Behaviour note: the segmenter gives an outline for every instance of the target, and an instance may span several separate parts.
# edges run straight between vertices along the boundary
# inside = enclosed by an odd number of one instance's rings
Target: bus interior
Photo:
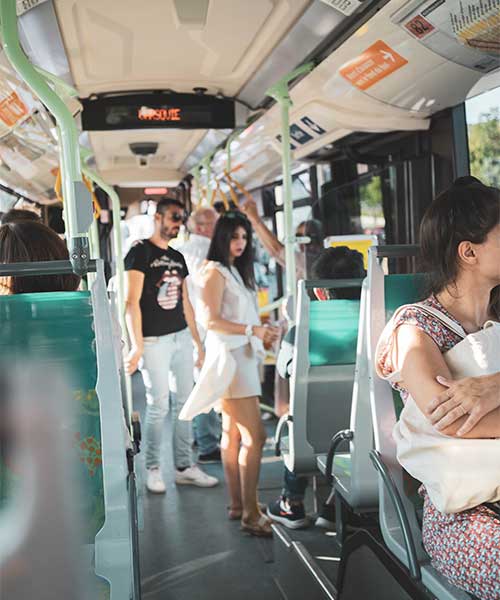
[[[500,187],[500,0],[145,0],[0,0],[0,212],[26,207],[67,241],[71,259],[63,264],[36,263],[0,264],[0,277],[77,272],[84,277],[80,291],[0,296],[2,413],[0,467],[0,596],[6,600],[173,600],[233,598],[271,600],[468,600],[476,598],[450,584],[433,566],[422,545],[421,510],[416,493],[396,459],[391,432],[398,415],[389,386],[375,376],[373,360],[377,340],[389,316],[400,305],[418,300],[422,281],[418,269],[419,224],[429,203],[458,177],[473,173],[491,186]],[[134,241],[150,236],[156,202],[164,196],[178,198],[188,213],[203,205],[236,210],[252,197],[265,224],[288,249],[311,241],[294,237],[297,225],[313,218],[322,224],[326,246],[346,244],[363,252],[367,274],[355,311],[336,315],[316,310],[309,293],[315,282],[299,279],[256,244],[256,275],[262,319],[277,322],[283,297],[293,298],[291,320],[297,331],[291,366],[289,411],[281,417],[274,409],[276,351],[268,355],[262,368],[263,388],[262,407],[267,435],[259,486],[260,501],[268,503],[280,495],[284,467],[312,479],[306,497],[307,512],[314,516],[325,502],[335,507],[335,528],[291,530],[274,523],[272,540],[242,536],[237,524],[227,521],[224,485],[204,491],[169,485],[165,497],[144,491],[144,460],[140,437],[146,403],[141,374],[125,375],[119,343],[126,344],[123,258]],[[343,320],[350,341],[348,350],[327,333],[333,318]],[[484,97],[492,98],[480,119],[469,123],[466,104]],[[66,435],[70,419],[80,421],[77,442]],[[206,466],[208,474],[224,477],[219,464]],[[74,447],[79,447],[80,465],[69,459]],[[165,470],[174,468],[167,450]]]

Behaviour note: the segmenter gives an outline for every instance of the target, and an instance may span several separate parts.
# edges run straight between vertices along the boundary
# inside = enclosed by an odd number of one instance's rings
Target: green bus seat
[[[389,251],[386,256],[396,256],[394,249],[388,247],[387,251],[382,248],[370,250],[368,275],[369,295],[368,347],[370,355],[370,397],[377,454],[373,455],[375,462],[379,461],[390,477],[390,482],[379,486],[379,518],[382,535],[387,547],[406,567],[410,568],[409,552],[412,557],[412,568],[417,570],[423,584],[432,596],[444,600],[466,600],[469,596],[451,585],[447,581],[430,563],[429,558],[423,547],[420,516],[422,503],[417,491],[420,484],[406,473],[397,460],[397,449],[392,432],[403,406],[400,396],[387,382],[379,378],[374,370],[375,348],[385,325],[398,307],[422,300],[425,296],[425,274],[386,275],[380,261],[383,252]],[[397,495],[405,515],[405,526],[399,517],[394,504]],[[401,256],[408,256],[403,247]]]
[[[54,430],[62,426],[73,433],[74,472],[81,480],[78,510],[85,528],[81,557],[92,600],[119,600],[139,597],[139,564],[136,532],[137,520],[134,474],[130,472],[127,459],[128,439],[121,389],[116,337],[112,324],[112,314],[105,283],[103,261],[96,260],[96,271],[90,291],[25,294],[0,297],[0,358],[5,356],[21,365],[31,361],[42,364],[47,373],[63,373],[70,383],[76,408],[73,412],[72,422],[54,423]],[[0,481],[9,481],[9,473],[0,467]],[[2,495],[8,503],[10,496],[2,490]]]
[[[356,360],[360,301],[339,299],[323,301],[311,301],[310,291],[315,281],[300,281],[298,285],[298,297],[292,370],[290,382],[290,411],[287,419],[288,437],[281,437],[281,453],[288,469],[296,473],[314,473],[318,471],[317,457],[328,451],[333,432],[347,428],[349,424]],[[338,281],[330,280],[332,288],[343,286]],[[363,281],[359,280],[360,288]]]
[[[49,371],[65,372],[71,385],[76,406],[71,426],[74,442],[74,462],[75,474],[80,480],[79,510],[83,527],[82,542],[91,547],[105,520],[99,401],[95,390],[97,379],[96,351],[92,304],[89,291],[20,294],[9,296],[0,296],[0,320],[2,331],[0,342],[0,358],[13,358],[21,362],[32,356]],[[0,464],[0,481],[8,483],[0,495],[1,502],[8,503],[9,491],[19,475],[12,474],[6,464]],[[106,600],[110,597],[109,586],[106,581],[91,575],[91,584],[98,593],[95,600]]]
[[[425,294],[425,274],[393,274],[385,276],[385,286],[384,290],[386,314],[388,320],[392,315],[396,309],[405,304],[413,303],[422,300]],[[423,508],[423,500],[418,493],[418,489],[421,483],[404,471],[403,474],[403,488],[406,495],[413,505],[419,515]],[[393,389],[392,394],[396,419],[398,419],[403,407],[403,402],[398,391]]]
[[[309,356],[310,366],[315,367],[330,365],[342,365],[355,363],[360,305],[359,301],[337,299],[320,302],[311,302],[309,313]]]
[[[104,523],[104,506],[99,404],[95,391],[97,373],[92,311],[90,292],[57,292],[0,296],[0,322],[2,326],[2,335],[0,339],[0,357],[15,357],[22,361],[27,356],[35,357],[50,369],[67,371],[68,378],[72,385],[76,407],[77,422],[73,423],[75,463],[81,482],[81,506],[83,516],[85,543],[93,543],[97,533]]]
[[[425,294],[425,275],[421,273],[417,274],[393,274],[385,276],[384,285],[385,307],[387,320],[390,318],[396,309],[405,304],[413,303],[422,300]]]

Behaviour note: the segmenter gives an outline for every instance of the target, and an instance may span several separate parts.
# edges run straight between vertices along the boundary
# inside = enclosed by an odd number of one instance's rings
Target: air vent
[[[174,0],[174,4],[178,20],[180,25],[187,26],[205,27],[206,26],[209,3],[209,0]]]

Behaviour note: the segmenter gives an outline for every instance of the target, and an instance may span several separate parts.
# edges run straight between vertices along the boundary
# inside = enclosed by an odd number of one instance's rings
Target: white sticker
[[[362,2],[358,0],[320,0],[324,3],[337,10],[343,14],[349,16],[353,14],[359,6],[361,6]]]
[[[16,12],[18,17],[22,15],[30,10],[43,3],[49,0],[17,0]]]

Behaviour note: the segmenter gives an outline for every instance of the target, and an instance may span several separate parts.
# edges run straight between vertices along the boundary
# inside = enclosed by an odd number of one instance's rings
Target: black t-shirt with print
[[[125,270],[138,270],[145,274],[143,290],[140,300],[142,319],[143,337],[159,336],[174,333],[185,329],[187,325],[184,315],[182,300],[182,282],[189,273],[184,258],[181,253],[171,248],[163,249],[147,240],[140,240],[133,245],[125,258]]]

